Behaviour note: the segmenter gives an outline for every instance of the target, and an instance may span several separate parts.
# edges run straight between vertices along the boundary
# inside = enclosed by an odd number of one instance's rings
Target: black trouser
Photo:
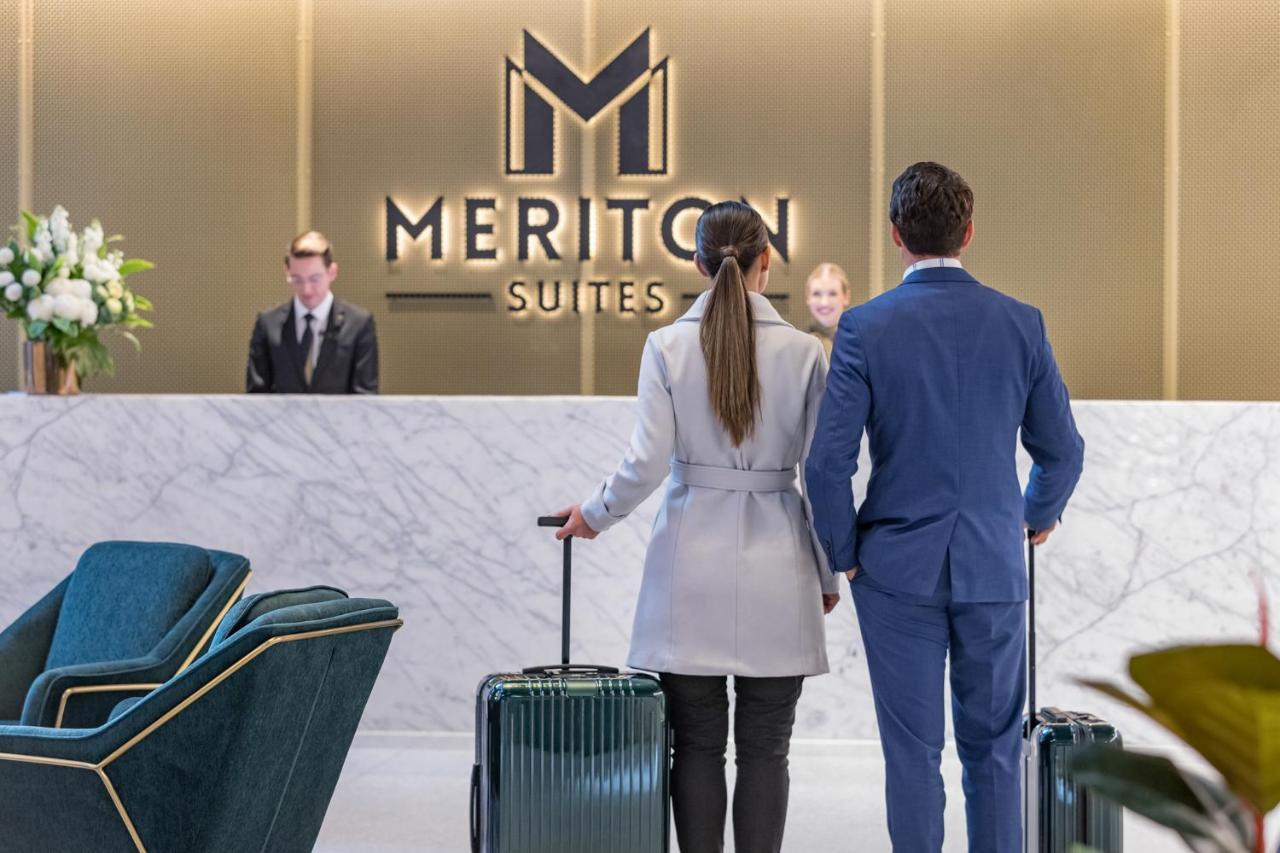
[[[737,774],[733,808],[734,839],[737,853],[780,853],[785,824],[789,787],[788,752],[803,676],[758,678],[734,677],[736,703],[734,729]],[[675,826],[681,853],[718,853],[723,850],[727,800],[725,770],[729,709],[725,676],[660,675],[668,702],[673,738],[671,785]]]

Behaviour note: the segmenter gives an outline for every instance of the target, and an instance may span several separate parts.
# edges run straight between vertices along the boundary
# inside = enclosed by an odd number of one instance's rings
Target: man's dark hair
[[[893,183],[890,205],[890,221],[897,227],[904,245],[913,255],[955,256],[962,247],[966,229],[972,218],[974,200],[971,188],[958,173],[936,162],[919,162],[907,168]]]

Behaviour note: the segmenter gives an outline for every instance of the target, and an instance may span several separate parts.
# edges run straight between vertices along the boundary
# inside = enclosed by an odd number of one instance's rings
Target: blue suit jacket
[[[1023,601],[1027,595],[1023,522],[1041,530],[1058,520],[1081,474],[1084,448],[1039,310],[984,286],[962,269],[942,267],[917,270],[896,288],[842,315],[827,385],[805,474],[816,530],[834,572],[858,566],[883,587],[916,595],[933,595],[945,560],[949,556],[954,601]],[[864,428],[869,439],[872,468],[866,499],[859,510],[854,509],[851,485]],[[1018,432],[1035,465],[1024,497],[1020,489],[1015,460]]]

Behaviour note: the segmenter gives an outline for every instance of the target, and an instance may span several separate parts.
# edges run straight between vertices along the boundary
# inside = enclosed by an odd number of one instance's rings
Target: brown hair
[[[972,218],[974,203],[973,193],[966,181],[955,171],[935,162],[921,162],[908,167],[893,183],[890,205],[890,221],[897,227],[904,245],[913,255],[954,256],[960,252],[967,227]]]
[[[840,265],[830,262],[824,262],[817,265],[806,280],[805,293],[807,298],[809,286],[814,280],[825,277],[830,277],[839,281],[846,300],[852,300],[852,293],[847,274]]]
[[[288,253],[283,260],[287,268],[290,258],[322,257],[326,268],[334,263],[332,247],[328,239],[321,232],[311,230],[299,235],[291,242]]]
[[[733,200],[711,205],[699,216],[696,228],[696,253],[699,261],[713,281],[700,325],[700,341],[707,367],[709,394],[713,410],[737,447],[754,432],[761,396],[756,360],[755,331],[744,275],[768,245],[768,231],[760,215],[748,205]]]

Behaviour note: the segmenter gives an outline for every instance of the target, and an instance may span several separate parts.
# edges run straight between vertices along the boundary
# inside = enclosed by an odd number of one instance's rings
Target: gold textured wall
[[[142,333],[142,355],[116,341],[117,377],[92,381],[91,391],[194,392],[242,390],[248,338],[256,311],[272,303],[281,280],[280,259],[293,231],[294,200],[296,4],[242,0],[195,3],[166,0],[36,0],[35,9],[34,206],[46,214],[56,203],[68,207],[78,228],[99,216],[110,233],[124,234],[126,254],[154,261],[158,271],[141,274],[130,283],[155,302],[157,331]]]
[[[989,0],[959,4],[948,0],[889,1],[886,5],[886,186],[909,163],[926,158],[946,163],[964,174],[975,191],[975,238],[964,262],[986,283],[1043,309],[1055,350],[1073,395],[1082,398],[1154,398],[1161,393],[1164,33],[1163,0]],[[896,248],[885,238],[886,269],[900,269]]]
[[[1275,3],[1218,3],[1180,1],[1180,227],[1178,237],[1180,297],[1177,329],[1178,393],[1183,398],[1232,399],[1276,399],[1280,397],[1280,269],[1276,236],[1280,228],[1280,7]]]
[[[22,0],[0,0],[0,80],[5,82],[0,89],[0,212],[0,228],[5,222],[5,217],[13,216],[15,223],[19,206],[19,107],[21,32],[23,18],[19,7]],[[11,388],[15,386],[19,370],[18,351],[20,336],[17,324],[6,319],[0,319],[0,388]]]
[[[791,199],[790,263],[775,262],[770,287],[784,316],[804,328],[803,281],[817,261],[837,261],[850,272],[857,300],[895,284],[900,264],[886,234],[889,184],[910,161],[938,158],[963,172],[975,188],[977,237],[965,261],[984,281],[1043,308],[1068,382],[1077,398],[1280,398],[1280,368],[1272,331],[1280,320],[1280,290],[1271,285],[1271,235],[1279,210],[1280,18],[1274,4],[1227,0],[807,0],[789,4],[752,0],[725,7],[671,0],[641,4],[596,0],[205,0],[0,0],[0,139],[0,211],[16,222],[23,165],[32,172],[30,202],[42,212],[61,202],[81,225],[94,214],[159,267],[132,280],[159,307],[140,356],[117,345],[118,376],[89,384],[96,391],[231,392],[241,390],[248,336],[256,312],[288,298],[279,259],[301,222],[332,237],[340,266],[337,292],[373,310],[380,328],[383,388],[389,393],[631,394],[642,336],[677,316],[700,285],[690,266],[663,252],[657,230],[665,205],[682,196],[747,197],[771,219],[778,195]],[[617,175],[617,111],[610,108],[588,124],[559,110],[555,176],[504,175],[504,59],[521,62],[525,28],[576,70],[591,75],[648,28],[651,60],[670,59],[670,173],[638,177]],[[662,280],[669,308],[663,314],[516,316],[507,310],[509,281]],[[516,259],[516,204],[520,196],[554,199],[560,206],[559,261]],[[444,196],[444,259],[428,258],[429,239],[401,240],[402,258],[384,260],[384,202],[389,195],[415,218]],[[465,197],[495,197],[495,261],[463,261]],[[605,197],[649,198],[650,209],[637,214],[635,261],[621,261],[617,212],[604,211]],[[595,198],[593,260],[576,259],[577,200]],[[31,120],[21,116],[22,23],[33,31]],[[18,377],[14,327],[0,327],[0,375],[11,388]],[[471,294],[479,299],[391,299],[388,292]]]

